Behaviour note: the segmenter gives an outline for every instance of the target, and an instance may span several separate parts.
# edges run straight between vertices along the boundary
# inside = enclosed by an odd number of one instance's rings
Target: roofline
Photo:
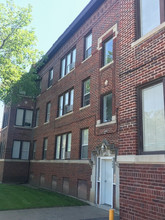
[[[100,6],[105,0],[91,0],[88,4],[76,18],[71,24],[57,40],[53,45],[48,51],[46,54],[46,55],[48,58],[46,63],[53,57],[58,50],[62,47],[64,43],[70,39],[73,35],[80,27],[81,25],[85,23],[85,22]]]

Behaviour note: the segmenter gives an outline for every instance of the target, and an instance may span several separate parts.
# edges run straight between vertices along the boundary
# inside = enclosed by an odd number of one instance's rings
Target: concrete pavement
[[[79,206],[77,207],[60,207],[50,208],[32,209],[20,210],[4,211],[0,211],[0,220],[49,220],[108,220],[109,218],[109,212],[105,210],[98,208],[94,206]],[[115,220],[116,220],[120,219],[117,217],[115,217]]]

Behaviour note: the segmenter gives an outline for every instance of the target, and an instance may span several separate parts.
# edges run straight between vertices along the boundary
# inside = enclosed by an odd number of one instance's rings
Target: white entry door
[[[101,193],[100,197],[101,201],[100,200],[101,204],[106,204],[111,206],[112,208],[113,206],[113,168],[112,163],[113,163],[112,159],[102,159],[101,162]]]

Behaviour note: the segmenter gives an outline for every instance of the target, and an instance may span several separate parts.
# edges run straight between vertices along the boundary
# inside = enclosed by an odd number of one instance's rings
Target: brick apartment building
[[[108,205],[119,210],[121,219],[148,220],[157,219],[161,220],[165,219],[165,21],[165,0],[92,0],[54,44],[47,53],[48,61],[38,73],[41,77],[41,92],[35,102],[27,98],[19,105],[5,108],[0,147],[0,182],[28,182],[33,185],[47,188],[87,200],[100,205]]]

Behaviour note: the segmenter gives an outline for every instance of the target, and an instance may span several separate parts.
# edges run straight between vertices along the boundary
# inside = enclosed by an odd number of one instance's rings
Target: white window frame
[[[55,159],[65,160],[66,159],[70,159],[71,150],[72,140],[72,133],[70,132],[68,133],[66,133],[56,136],[55,154]]]
[[[64,93],[60,96],[59,97],[58,113],[58,117],[60,117],[68,113],[73,111],[74,95],[74,88],[73,88],[69,90]]]
[[[88,159],[88,150],[89,136],[89,129],[87,128],[83,129],[81,131],[81,159]],[[86,152],[87,150],[87,155],[84,156],[84,152],[83,154],[84,150],[84,148]],[[87,132],[87,140],[85,140],[85,132]]]

